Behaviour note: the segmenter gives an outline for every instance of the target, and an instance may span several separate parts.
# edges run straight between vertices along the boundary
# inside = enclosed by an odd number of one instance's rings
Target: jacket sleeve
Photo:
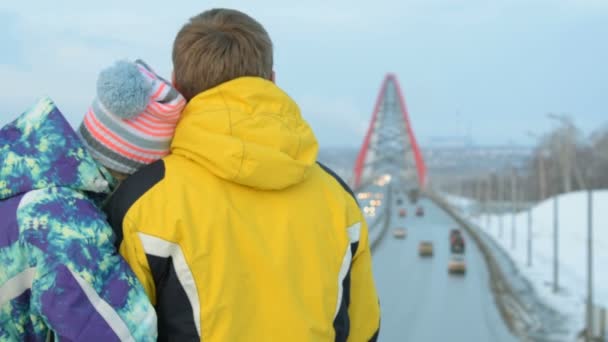
[[[126,261],[144,289],[148,297],[154,306],[156,306],[156,285],[142,243],[138,235],[137,225],[125,216],[132,202],[125,199],[133,193],[130,188],[123,183],[104,205],[104,211],[107,216],[108,221],[116,237],[114,241],[114,246],[118,249],[119,253]]]
[[[353,342],[366,341],[377,341],[380,327],[380,310],[379,301],[374,282],[372,270],[371,253],[369,245],[367,222],[361,217],[361,224],[359,244],[351,265],[351,283],[350,304],[348,309],[350,320],[350,332],[348,340]]]
[[[44,321],[60,340],[77,341],[155,341],[157,336],[156,314],[142,287],[129,267],[113,246],[113,234],[102,213],[87,199],[83,197],[55,200],[51,204],[45,203],[45,207],[52,207],[57,214],[48,216],[48,244],[45,248],[44,265],[38,268],[32,284],[32,293],[33,305],[40,313]]]

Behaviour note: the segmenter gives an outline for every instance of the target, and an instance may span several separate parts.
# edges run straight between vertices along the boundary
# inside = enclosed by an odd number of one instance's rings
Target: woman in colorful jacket
[[[0,341],[45,341],[51,338],[70,341],[155,341],[157,334],[155,312],[139,282],[113,245],[115,238],[99,207],[116,185],[116,176],[128,175],[140,167],[165,155],[176,123],[185,101],[168,83],[155,75],[144,63],[120,62],[101,73],[97,83],[98,96],[86,115],[78,136],[50,99],[43,99],[13,122],[0,129]],[[102,127],[99,122],[113,123]]]

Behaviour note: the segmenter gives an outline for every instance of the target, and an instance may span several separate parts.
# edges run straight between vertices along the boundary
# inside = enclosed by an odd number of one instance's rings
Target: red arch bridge
[[[464,231],[465,253],[455,256],[450,249],[449,238],[450,230],[459,226],[446,212],[424,197],[417,199],[415,194],[428,188],[430,183],[422,152],[415,136],[412,119],[408,112],[403,92],[395,75],[389,73],[382,83],[367,132],[356,160],[351,184],[365,213],[370,228],[370,241],[373,250],[374,272],[382,309],[382,324],[381,341],[515,341],[497,308],[490,286],[488,271],[481,252]],[[455,258],[462,260],[466,268],[465,274],[450,273],[448,267]]]

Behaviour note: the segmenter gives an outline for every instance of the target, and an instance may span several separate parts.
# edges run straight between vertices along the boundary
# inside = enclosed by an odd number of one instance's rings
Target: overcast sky
[[[396,72],[403,89],[415,132],[423,145],[436,137],[471,135],[479,144],[532,143],[525,131],[544,132],[556,124],[545,118],[548,112],[569,113],[577,124],[587,133],[608,123],[608,0],[520,0],[502,1],[480,0],[378,0],[374,1],[314,0],[295,2],[274,0],[260,1],[142,1],[106,0],[102,2],[21,0],[0,2],[0,124],[5,124],[42,95],[51,95],[73,124],[77,124],[93,99],[97,72],[117,59],[142,58],[167,77],[171,71],[171,45],[176,32],[189,17],[211,7],[228,7],[243,10],[265,25],[274,42],[277,83],[299,103],[304,116],[312,125],[323,146],[358,146],[361,142],[382,80],[387,72]]]

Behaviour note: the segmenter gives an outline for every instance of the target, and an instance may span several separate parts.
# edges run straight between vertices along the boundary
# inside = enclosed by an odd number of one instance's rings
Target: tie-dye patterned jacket
[[[83,147],[79,138],[50,99],[43,99],[38,104],[11,123],[0,129],[0,341],[44,341],[51,336],[60,341],[151,341],[156,339],[156,317],[143,289],[130,269],[113,247],[114,236],[97,205],[109,193],[114,179],[93,160]]]

